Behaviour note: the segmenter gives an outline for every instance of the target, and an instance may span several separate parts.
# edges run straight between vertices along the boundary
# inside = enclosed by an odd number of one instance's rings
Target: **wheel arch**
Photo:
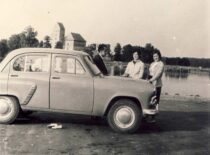
[[[129,96],[117,96],[113,98],[112,98],[107,107],[106,108],[105,113],[104,111],[104,116],[108,116],[107,115],[110,109],[115,103],[117,101],[121,99],[128,99],[133,101],[140,109],[142,112],[142,108],[141,103],[137,98]]]
[[[19,106],[20,109],[21,107],[18,97],[14,95],[8,95],[10,94],[6,95],[0,95],[0,97],[3,96],[1,97],[5,96],[10,97],[16,98],[15,99],[17,102]]]
[[[1,101],[3,104],[3,111],[1,112],[0,119],[0,123],[3,124],[9,124],[13,123],[18,116],[21,110],[21,108],[17,97],[12,95],[0,95],[0,98],[4,99],[3,100],[3,101]],[[5,99],[7,100],[5,101],[4,101]]]

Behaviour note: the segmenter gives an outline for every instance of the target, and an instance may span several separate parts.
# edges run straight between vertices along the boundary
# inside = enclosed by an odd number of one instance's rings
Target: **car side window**
[[[57,56],[55,57],[54,66],[54,72],[59,73],[75,74],[84,74],[85,72],[84,68],[82,66],[79,61],[74,58],[70,57],[61,56]]]
[[[20,57],[19,57],[14,61],[13,65],[13,69],[14,71],[31,72],[48,72],[49,70],[49,57],[46,55],[25,55]]]
[[[75,74],[75,59],[73,58],[64,57],[60,56],[56,56],[58,57],[55,57],[54,66],[54,72],[59,73],[64,73]]]
[[[28,55],[27,57],[26,55],[25,66],[25,71],[28,72],[48,72],[49,70],[49,60],[48,56],[31,55],[30,55]]]
[[[20,56],[22,57],[19,57],[14,61],[13,66],[13,70],[16,71],[24,71],[25,63],[25,56]]]

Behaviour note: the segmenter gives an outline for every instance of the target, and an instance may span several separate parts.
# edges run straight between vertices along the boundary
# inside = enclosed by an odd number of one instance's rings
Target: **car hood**
[[[94,103],[95,105],[99,105],[102,106],[107,104],[111,102],[112,99],[120,97],[131,97],[137,99],[141,104],[143,108],[147,107],[147,103],[148,103],[150,98],[152,94],[154,89],[153,85],[148,82],[149,81],[138,79],[139,80],[135,80],[131,78],[122,77],[112,76],[105,76],[101,77],[99,76],[94,78],[94,99],[95,97]]]
[[[115,90],[126,90],[131,92],[136,91],[153,91],[154,86],[147,81],[148,80],[138,79],[134,79],[126,77],[114,76],[105,76],[103,77],[97,78],[98,83],[97,81],[99,87],[107,88]]]
[[[137,83],[143,85],[141,84],[146,85],[151,85],[147,80],[141,79],[135,79],[127,77],[117,76],[104,76],[104,79],[112,81],[119,81],[129,83],[135,83],[136,84]]]

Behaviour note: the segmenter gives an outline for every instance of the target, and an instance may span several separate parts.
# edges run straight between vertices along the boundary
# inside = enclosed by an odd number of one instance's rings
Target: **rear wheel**
[[[140,108],[131,100],[127,99],[121,99],[117,101],[116,102],[110,109],[107,116],[108,123],[109,125],[114,131],[124,133],[132,133],[136,131],[137,131],[141,124],[142,118],[142,112]]]
[[[0,123],[7,124],[12,123],[17,117],[19,113],[19,105],[16,99],[13,97],[4,96],[0,96]]]

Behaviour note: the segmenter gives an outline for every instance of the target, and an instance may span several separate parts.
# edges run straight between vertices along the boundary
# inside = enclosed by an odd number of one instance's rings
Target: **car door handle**
[[[60,79],[60,77],[52,77],[52,79]]]
[[[18,75],[9,75],[12,77],[18,77]]]

